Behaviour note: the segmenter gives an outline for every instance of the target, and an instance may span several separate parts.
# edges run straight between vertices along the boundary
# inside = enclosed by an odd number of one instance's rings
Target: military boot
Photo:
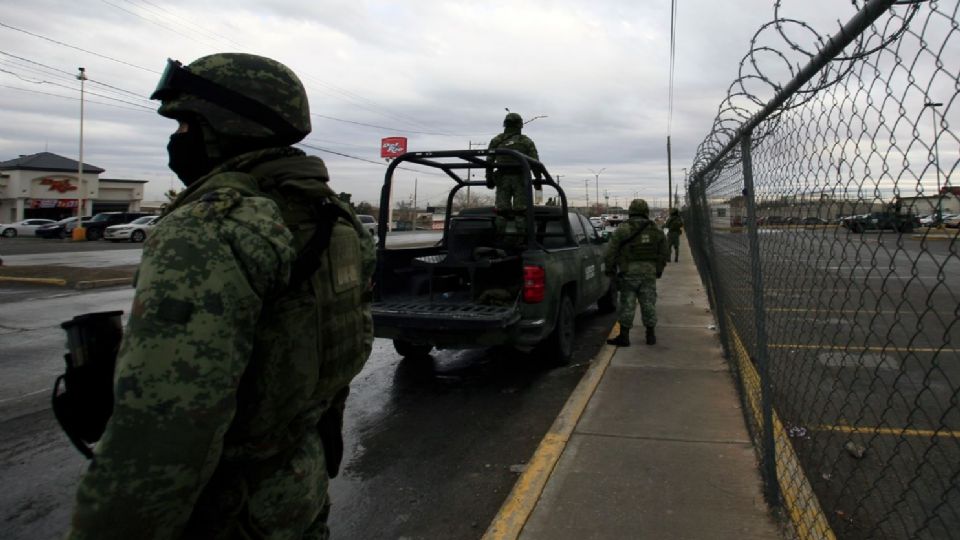
[[[655,327],[647,326],[646,329],[646,345],[652,345],[656,344]]]
[[[614,345],[622,347],[626,347],[630,346],[629,335],[629,328],[625,328],[621,326],[619,331],[619,335],[614,338],[606,340],[607,344]]]

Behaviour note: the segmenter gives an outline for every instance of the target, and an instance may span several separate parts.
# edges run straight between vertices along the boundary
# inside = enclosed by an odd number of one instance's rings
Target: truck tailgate
[[[409,328],[433,328],[439,330],[473,329],[503,328],[520,321],[521,313],[515,305],[506,306],[480,305],[473,303],[443,303],[420,300],[404,300],[400,301],[376,302],[371,306],[375,330],[378,325],[389,326],[399,325]]]

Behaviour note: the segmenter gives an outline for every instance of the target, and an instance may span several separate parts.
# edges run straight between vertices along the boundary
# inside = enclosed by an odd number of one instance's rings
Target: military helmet
[[[630,205],[628,212],[630,216],[636,216],[649,217],[649,208],[647,202],[643,199],[633,199]]]
[[[199,58],[185,67],[179,61],[170,60],[157,88],[150,98],[163,101],[157,113],[170,118],[179,119],[201,116],[217,135],[247,139],[267,139],[279,145],[292,144],[304,138],[311,130],[308,99],[304,87],[292,70],[275,60],[250,54],[236,53],[220,53]]]
[[[510,112],[505,117],[503,123],[503,127],[514,128],[520,128],[523,126],[523,122],[522,118],[518,113]]]

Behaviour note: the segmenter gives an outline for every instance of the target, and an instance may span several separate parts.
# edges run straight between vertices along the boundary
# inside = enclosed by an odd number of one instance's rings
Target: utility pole
[[[673,207],[669,204],[670,202],[672,192],[673,194],[672,185],[672,174],[671,170],[672,168],[671,145],[671,140],[669,134],[667,137],[667,149],[668,171],[668,212]]]
[[[584,179],[585,185],[585,201],[586,211],[589,216],[589,179]]]
[[[467,188],[466,203],[466,207],[470,207],[471,193],[471,188],[468,184]],[[483,148],[484,144],[483,142],[473,143],[472,141],[468,141],[469,149],[472,150],[475,146]],[[468,181],[470,181],[472,177],[472,167],[468,171]]]

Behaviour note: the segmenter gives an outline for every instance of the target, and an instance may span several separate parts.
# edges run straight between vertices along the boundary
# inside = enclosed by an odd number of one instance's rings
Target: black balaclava
[[[172,134],[167,147],[169,158],[168,166],[181,180],[188,187],[198,179],[210,171],[216,164],[208,155],[203,129],[195,124],[191,124],[187,131]]]

